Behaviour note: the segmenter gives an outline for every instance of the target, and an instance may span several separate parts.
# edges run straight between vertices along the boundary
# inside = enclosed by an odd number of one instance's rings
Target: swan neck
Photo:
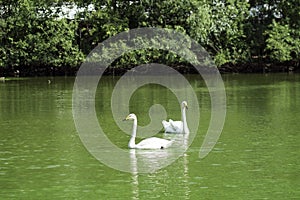
[[[135,141],[137,129],[137,119],[134,119],[132,133],[131,138],[128,145],[129,148],[135,148]]]
[[[181,111],[182,117],[183,129],[183,133],[189,133],[189,132],[186,119],[186,109],[184,106]]]

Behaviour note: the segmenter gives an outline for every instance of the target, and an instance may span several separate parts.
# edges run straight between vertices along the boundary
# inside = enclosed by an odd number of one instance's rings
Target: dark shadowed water
[[[97,160],[85,149],[75,128],[72,112],[72,94],[74,77],[60,77],[13,79],[0,83],[0,199],[295,199],[300,198],[299,185],[300,79],[300,74],[258,74],[238,75],[223,75],[227,98],[227,114],[224,129],[212,152],[202,160],[198,157],[200,148],[210,120],[210,98],[203,82],[195,75],[186,76],[196,92],[200,103],[201,113],[200,127],[194,140],[187,152],[172,164],[153,173],[144,174],[126,173],[108,167]],[[176,119],[180,116],[179,106],[171,92],[160,86],[151,85],[140,88],[132,97],[130,110],[140,116],[139,124],[146,125],[149,121],[148,115],[143,115],[153,103],[162,103],[168,112],[168,117]],[[103,129],[117,146],[126,149],[129,137],[118,128],[112,117],[110,105],[110,96],[118,77],[103,77],[96,98],[96,107],[98,119]],[[193,112],[193,108],[189,108],[188,112]]]

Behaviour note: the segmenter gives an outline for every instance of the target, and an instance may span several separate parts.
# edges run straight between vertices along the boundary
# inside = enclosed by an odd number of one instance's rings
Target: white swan
[[[136,134],[137,130],[137,119],[136,115],[132,113],[133,114],[129,114],[125,119],[126,120],[133,120],[133,128],[131,138],[128,144],[128,147],[132,149],[162,149],[167,148],[171,145],[173,141],[160,138],[153,137],[142,140],[140,143],[136,144],[135,143]]]
[[[168,123],[166,120],[161,121],[165,130],[165,132],[170,133],[182,133],[189,134],[189,130],[186,119],[186,109],[188,109],[187,102],[185,101],[184,100],[181,104],[181,121],[174,121],[171,119],[170,118]]]

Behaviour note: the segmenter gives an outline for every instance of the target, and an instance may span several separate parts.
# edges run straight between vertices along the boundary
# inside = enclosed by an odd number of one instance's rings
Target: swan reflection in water
[[[142,198],[140,192],[141,191],[145,192],[146,191],[153,187],[157,188],[162,187],[162,184],[172,184],[181,185],[182,190],[175,192],[180,192],[180,196],[189,197],[190,189],[188,184],[189,180],[188,171],[188,158],[185,152],[188,146],[188,134],[164,134],[164,138],[175,140],[171,148],[165,149],[146,150],[136,149],[129,149],[130,160],[132,179],[132,199],[138,199]],[[170,164],[170,159],[177,162],[173,162],[168,169],[162,169]],[[143,184],[139,183],[139,176],[143,178]],[[179,152],[182,158],[177,159]],[[164,187],[163,187],[167,189],[172,190],[172,187]],[[146,176],[146,173],[150,173],[151,175]],[[148,185],[150,187],[143,188]],[[171,193],[171,191],[164,191],[167,192]],[[174,174],[171,176],[168,174]]]

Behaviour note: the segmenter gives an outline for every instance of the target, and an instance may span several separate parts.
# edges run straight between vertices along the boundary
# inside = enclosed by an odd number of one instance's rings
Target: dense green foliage
[[[32,1],[22,0],[17,3],[12,3],[9,5],[2,3],[2,13],[0,26],[1,30],[1,55],[0,66],[19,67],[32,67],[34,68],[47,66],[50,67],[73,66],[78,64],[82,60],[83,56],[76,43],[76,32],[78,25],[76,21],[64,19],[58,19],[52,11],[50,6],[45,4],[38,4],[38,1],[34,2]]]
[[[79,66],[83,59],[96,45],[109,37],[126,30],[141,27],[159,27],[175,29],[189,35],[202,45],[214,58],[218,66],[227,63],[243,63],[256,62],[257,57],[268,62],[294,61],[299,65],[300,55],[300,12],[298,0],[252,0],[248,1],[236,0],[139,0],[133,1],[103,0],[99,1],[93,0],[70,0],[66,1],[58,0],[15,0],[5,1],[1,0],[0,5],[0,35],[1,39],[0,54],[0,66],[13,69],[28,70],[43,68],[54,68]],[[154,61],[169,64],[184,62],[177,56],[171,53],[152,49],[153,50],[142,50],[129,53],[123,56],[114,63],[115,67],[125,66],[130,63],[139,64]]]

